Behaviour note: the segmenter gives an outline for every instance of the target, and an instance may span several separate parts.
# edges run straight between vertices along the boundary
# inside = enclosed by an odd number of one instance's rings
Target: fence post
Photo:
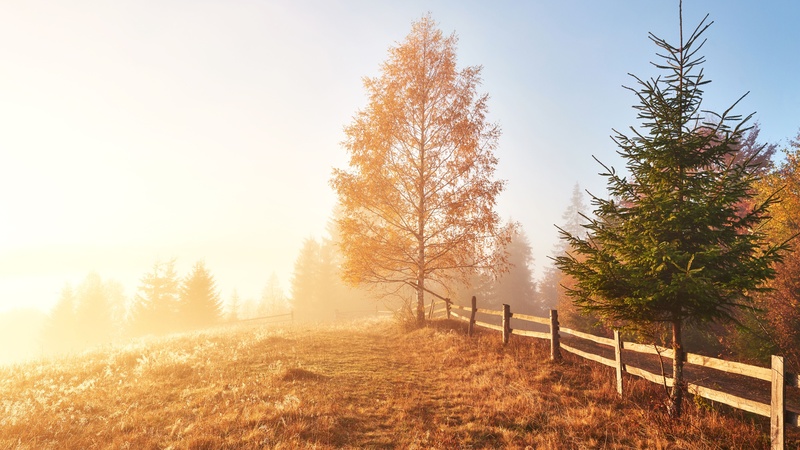
[[[508,344],[511,332],[510,321],[512,314],[510,311],[510,305],[506,304],[503,304],[502,330],[502,336],[503,344]]]
[[[558,315],[557,310],[551,308],[550,313],[550,321],[551,343],[551,360],[560,360],[561,358],[560,348],[559,331]]]
[[[622,396],[623,394],[623,377],[624,365],[622,359],[622,353],[623,345],[619,331],[620,330],[614,330],[614,342],[616,366],[616,388],[619,395]]]
[[[472,295],[471,302],[471,313],[468,330],[468,335],[471,336],[473,335],[474,326],[477,307],[476,304],[476,297]]]
[[[770,407],[771,425],[770,429],[771,447],[772,450],[783,450],[785,445],[784,439],[785,435],[785,378],[784,357],[772,355],[771,360],[771,368],[772,372],[771,383],[771,403]]]
[[[446,307],[446,318],[449,319],[451,318],[451,301],[448,297],[448,299],[445,299]]]

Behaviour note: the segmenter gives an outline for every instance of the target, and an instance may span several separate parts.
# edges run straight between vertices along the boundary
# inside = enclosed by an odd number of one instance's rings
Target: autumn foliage
[[[504,182],[492,179],[497,161],[493,153],[500,134],[499,126],[487,121],[488,95],[476,92],[480,82],[481,67],[456,68],[456,35],[444,36],[431,17],[427,16],[414,24],[405,41],[390,50],[388,59],[381,67],[381,76],[363,81],[369,97],[368,104],[345,129],[346,139],[343,144],[350,157],[349,168],[334,170],[331,183],[344,210],[339,223],[342,233],[342,249],[345,256],[344,277],[353,284],[380,284],[386,286],[411,286],[417,294],[417,321],[424,320],[423,304],[425,292],[444,285],[454,277],[466,278],[477,266],[501,271],[505,263],[502,248],[509,240],[509,230],[503,228],[494,208],[497,196],[503,190]]]

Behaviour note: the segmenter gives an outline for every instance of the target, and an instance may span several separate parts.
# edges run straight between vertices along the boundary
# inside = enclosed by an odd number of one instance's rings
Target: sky
[[[257,298],[273,272],[288,292],[294,261],[305,238],[322,238],[337,198],[328,184],[333,167],[346,167],[343,128],[366,103],[362,77],[375,77],[390,48],[405,39],[413,22],[429,12],[446,34],[457,34],[459,66],[483,65],[481,91],[490,94],[490,118],[504,129],[497,151],[497,177],[508,181],[497,208],[501,217],[520,222],[532,245],[537,275],[542,273],[557,239],[556,229],[575,185],[603,197],[606,186],[594,157],[621,170],[624,166],[609,135],[637,126],[634,95],[622,87],[635,85],[630,73],[646,79],[660,74],[649,62],[658,60],[647,32],[678,42],[678,1],[581,1],[263,1],[49,1],[0,2],[0,312],[25,306],[49,311],[66,282],[77,286],[90,272],[122,283],[128,296],[134,295],[141,277],[158,261],[176,257],[178,272],[185,275],[197,260],[204,260],[226,300],[235,288],[243,299]],[[685,1],[684,22],[687,34],[707,13],[714,23],[706,33],[704,72],[712,82],[705,88],[704,107],[720,113],[749,91],[734,111],[745,115],[755,112],[763,140],[784,147],[800,130],[800,46],[800,2]]]

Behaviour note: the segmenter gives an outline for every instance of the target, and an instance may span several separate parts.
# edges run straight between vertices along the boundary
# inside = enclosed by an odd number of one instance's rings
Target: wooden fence
[[[559,326],[557,310],[551,310],[549,318],[539,317],[511,312],[509,305],[504,304],[502,310],[496,310],[477,308],[476,298],[472,297],[470,306],[457,305],[449,301],[440,302],[435,308],[431,307],[433,317],[455,318],[469,323],[468,334],[472,335],[476,326],[502,332],[503,344],[508,343],[511,334],[550,340],[551,359],[557,360],[561,358],[561,350],[616,369],[616,390],[621,396],[624,391],[624,373],[640,377],[651,382],[669,387],[673,386],[673,379],[663,374],[656,374],[633,365],[623,357],[623,350],[669,358],[674,358],[674,350],[657,346],[622,341],[617,330],[612,338],[601,337]],[[687,389],[689,393],[745,411],[770,418],[770,435],[771,449],[785,449],[785,425],[800,426],[800,415],[786,409],[786,387],[800,387],[800,381],[797,374],[785,372],[784,358],[780,356],[771,356],[771,368],[762,367],[689,353],[685,353],[685,363],[769,382],[771,386],[770,404],[764,403],[692,383],[687,383]],[[614,351],[614,360],[560,342],[560,333],[601,345],[611,347]],[[511,328],[511,317],[517,320],[549,326],[549,332],[518,330]],[[475,319],[478,313],[502,318],[500,326]]]
[[[285,313],[268,316],[263,316],[251,318],[243,319],[239,319],[228,323],[240,323],[255,322],[266,321],[271,319],[280,318],[280,320],[274,321],[269,323],[288,321],[294,322],[294,312],[293,310],[288,313]]]

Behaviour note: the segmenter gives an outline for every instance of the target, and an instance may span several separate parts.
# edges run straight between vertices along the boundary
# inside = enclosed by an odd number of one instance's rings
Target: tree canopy
[[[350,125],[345,128],[346,139],[343,144],[350,157],[349,170],[335,169],[330,183],[336,191],[343,211],[339,223],[342,235],[341,247],[345,257],[343,266],[344,278],[354,284],[392,284],[410,286],[416,291],[416,318],[421,323],[424,319],[424,294],[437,284],[442,288],[455,274],[466,279],[476,266],[501,271],[505,263],[502,248],[509,240],[509,230],[504,228],[494,209],[497,195],[504,189],[504,182],[492,179],[497,161],[494,153],[500,133],[499,126],[487,121],[488,95],[478,93],[481,67],[456,68],[456,35],[444,36],[430,15],[413,24],[410,33],[402,43],[390,49],[388,60],[381,67],[381,76],[363,81],[369,97],[367,108],[358,112]]]

